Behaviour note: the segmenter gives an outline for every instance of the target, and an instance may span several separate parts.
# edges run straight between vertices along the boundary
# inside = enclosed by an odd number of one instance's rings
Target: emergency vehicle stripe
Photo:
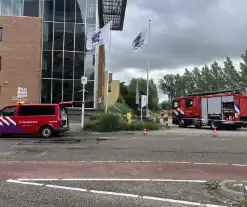
[[[172,111],[178,116],[178,112],[175,110]]]
[[[0,120],[7,126],[4,126],[5,131],[13,131],[11,132],[16,133],[18,132],[14,129],[15,127],[14,125],[14,128],[11,127],[9,122],[8,121],[3,118],[5,117],[0,117]]]
[[[16,126],[16,122],[9,117],[6,116],[5,118],[11,123]]]
[[[184,114],[184,111],[179,108],[177,110],[182,114]]]
[[[235,111],[235,112],[239,113],[240,112],[240,108],[238,104],[236,104],[234,105]]]
[[[2,122],[0,122],[0,130],[1,128],[2,132],[6,132],[9,133],[9,130],[6,129],[6,127],[4,127]]]
[[[0,117],[0,120],[5,124],[8,126],[11,125],[2,117]]]
[[[22,129],[21,129],[17,126],[16,122],[9,117],[6,116],[5,118],[8,119],[11,124],[12,128],[13,126],[14,128],[18,134],[19,131],[20,133],[24,133]]]

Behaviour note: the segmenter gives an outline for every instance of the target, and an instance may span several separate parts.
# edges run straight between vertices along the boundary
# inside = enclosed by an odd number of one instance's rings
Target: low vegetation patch
[[[93,131],[102,132],[122,131],[133,131],[144,130],[145,128],[148,130],[157,130],[159,129],[159,125],[149,121],[142,121],[144,122],[137,121],[131,122],[133,123],[128,123],[119,115],[108,113],[109,114],[104,114],[100,116],[91,117],[89,121],[86,121],[84,128],[85,130],[89,130]]]

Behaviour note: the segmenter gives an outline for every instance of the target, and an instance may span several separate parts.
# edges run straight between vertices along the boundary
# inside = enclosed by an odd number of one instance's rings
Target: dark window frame
[[[3,36],[3,28],[4,27],[0,26],[0,42],[2,42]]]

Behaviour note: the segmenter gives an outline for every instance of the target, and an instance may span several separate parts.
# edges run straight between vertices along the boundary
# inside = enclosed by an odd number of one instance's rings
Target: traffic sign
[[[83,76],[81,78],[81,84],[85,85],[86,83],[87,85],[87,77]]]

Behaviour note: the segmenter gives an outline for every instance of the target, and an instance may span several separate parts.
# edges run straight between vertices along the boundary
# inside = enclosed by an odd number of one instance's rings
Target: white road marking
[[[188,162],[184,162],[168,161],[164,161],[146,160],[142,161],[142,160],[117,161],[112,160],[108,161],[93,161],[87,160],[89,161],[84,160],[86,161],[65,161],[61,163],[70,163],[68,164],[75,163],[91,163],[89,162],[96,163],[154,163],[171,164],[194,164],[194,165],[198,164],[203,165],[203,164],[208,165],[221,165],[238,166],[243,166],[247,167],[247,164],[235,164],[227,163],[229,164],[223,163],[206,163]],[[43,162],[35,161],[0,161],[1,164],[21,163],[28,163],[37,164],[35,163],[52,164],[57,162],[55,161],[41,161]]]
[[[108,178],[76,178],[52,179],[40,179],[36,178],[32,179],[31,178],[28,178],[24,179],[17,179],[17,181],[130,181],[147,182],[187,182],[200,183],[204,183],[208,181],[204,180],[183,180],[165,179],[122,179],[118,178],[114,179]]]
[[[43,185],[46,187],[55,188],[69,190],[79,191],[86,192],[87,190],[88,189],[76,188],[63,186],[51,185]]]
[[[233,139],[230,138],[228,139],[212,139],[210,140],[217,141],[229,141]]]
[[[210,204],[206,204],[195,202],[180,200],[171,199],[165,198],[155,197],[147,196],[135,195],[137,194],[122,193],[107,191],[90,190],[88,189],[78,188],[62,186],[54,185],[48,185],[37,183],[24,182],[11,180],[11,182],[22,184],[30,185],[34,185],[47,187],[57,189],[70,190],[74,191],[87,192],[97,194],[107,195],[118,196],[134,198],[138,198],[146,200],[151,200],[167,202],[172,203],[176,203],[190,205],[196,206],[215,207],[225,207],[227,206],[214,205]],[[10,180],[7,180],[7,182],[10,182]]]
[[[12,180],[10,179],[5,182],[14,183],[21,184],[30,185],[41,186],[45,185],[44,184],[29,182],[24,182],[17,180]]]

